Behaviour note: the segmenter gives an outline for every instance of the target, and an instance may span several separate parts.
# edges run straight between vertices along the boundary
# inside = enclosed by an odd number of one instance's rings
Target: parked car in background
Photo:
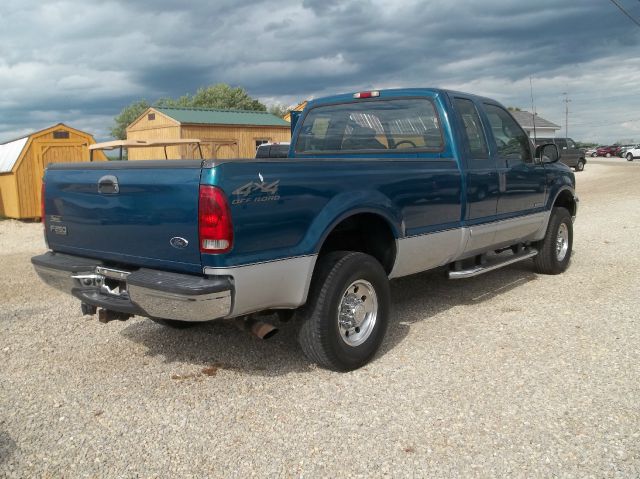
[[[597,156],[604,157],[610,157],[616,154],[618,146],[612,145],[614,146],[602,146],[598,148],[596,152]]]
[[[629,147],[625,151],[624,156],[627,160],[628,161],[632,161],[636,158],[640,158],[640,144]]]
[[[625,145],[621,147],[620,147],[617,153],[617,157],[618,156],[621,158],[625,158],[627,150],[631,149],[635,147],[635,145]]]
[[[583,171],[586,163],[585,155],[585,150],[578,148],[575,143],[571,138],[536,138],[536,146],[544,144],[553,143],[557,146],[561,156],[560,161],[568,166],[573,167],[577,171]]]
[[[593,147],[595,148],[589,148],[585,150],[585,156],[595,157],[596,156],[597,156],[596,150],[597,152],[597,147]]]
[[[256,153],[256,158],[286,158],[288,155],[290,144],[289,142],[283,142],[279,143],[266,143],[262,144],[257,148]]]

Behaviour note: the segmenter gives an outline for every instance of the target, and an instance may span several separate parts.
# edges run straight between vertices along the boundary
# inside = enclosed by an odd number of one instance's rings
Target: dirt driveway
[[[0,477],[179,477],[187,475],[217,477],[426,477],[640,477],[640,163],[591,161],[577,177],[580,202],[572,264],[567,274],[552,277],[535,275],[530,264],[519,264],[472,280],[446,281],[439,272],[395,280],[392,287],[394,313],[388,337],[377,360],[361,370],[345,374],[332,373],[308,364],[298,348],[292,326],[267,342],[260,342],[222,321],[183,331],[173,331],[139,318],[105,325],[81,316],[77,301],[40,284],[29,264],[29,257],[45,250],[40,225],[0,220]]]

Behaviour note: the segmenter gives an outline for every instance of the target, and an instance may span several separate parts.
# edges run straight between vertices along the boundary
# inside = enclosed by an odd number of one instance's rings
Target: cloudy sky
[[[241,86],[266,103],[294,104],[306,98],[371,88],[435,86],[490,96],[508,105],[530,110],[530,76],[533,80],[537,114],[564,127],[563,91],[569,94],[569,137],[606,143],[625,138],[640,140],[640,28],[610,0],[538,0],[534,2],[487,0],[314,0],[290,1],[194,0],[187,2],[156,0],[98,2],[89,0],[2,0],[0,7],[0,142],[61,121],[106,140],[113,117],[132,100],[177,96],[220,81]],[[640,0],[615,1],[640,23]]]

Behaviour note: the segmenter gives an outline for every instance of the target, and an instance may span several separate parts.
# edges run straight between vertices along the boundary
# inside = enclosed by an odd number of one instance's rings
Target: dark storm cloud
[[[0,139],[63,120],[82,128],[91,127],[103,138],[115,113],[134,99],[184,95],[210,83],[224,82],[244,87],[264,101],[294,103],[307,97],[372,87],[437,86],[457,88],[493,96],[506,103],[528,108],[529,76],[534,76],[539,112],[558,124],[563,116],[561,93],[568,90],[576,100],[571,104],[576,126],[583,122],[583,136],[611,136],[622,130],[631,137],[639,123],[621,123],[631,109],[638,111],[637,85],[640,80],[640,67],[636,60],[640,37],[640,30],[608,2],[558,1],[512,2],[494,0],[449,2],[349,0],[258,1],[198,0],[186,4],[167,0],[97,3],[74,0],[46,2],[4,1],[0,9]],[[640,2],[624,1],[630,13],[640,19]],[[587,127],[597,123],[609,123],[608,127]],[[617,94],[617,103],[606,100]]]
[[[198,88],[210,83],[212,77],[216,76],[212,71],[210,66],[191,64],[179,64],[173,65],[167,64],[151,65],[151,66],[133,74],[135,81],[148,87],[150,91],[159,92],[170,92],[174,94],[183,94],[189,92],[195,92]]]

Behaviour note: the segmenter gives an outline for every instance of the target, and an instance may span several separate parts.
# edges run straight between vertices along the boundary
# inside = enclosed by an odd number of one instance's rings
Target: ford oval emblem
[[[179,237],[174,237],[170,239],[170,242],[171,246],[177,249],[183,249],[188,246],[189,242],[185,238]]]

